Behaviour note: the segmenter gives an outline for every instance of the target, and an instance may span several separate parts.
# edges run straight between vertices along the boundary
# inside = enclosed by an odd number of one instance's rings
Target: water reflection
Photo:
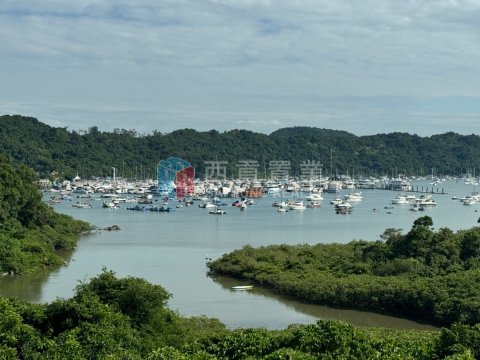
[[[251,289],[244,292],[253,296],[264,297],[275,301],[295,310],[295,311],[318,319],[329,320],[341,320],[359,327],[382,327],[396,329],[438,330],[440,329],[432,325],[418,322],[407,319],[371,312],[346,309],[332,308],[330,307],[304,303],[294,299],[281,295],[277,294],[271,290],[256,286]],[[251,285],[249,281],[240,280],[225,276],[214,275],[210,275],[214,282],[231,291],[233,286],[244,285]]]
[[[63,266],[58,266],[57,268],[41,270],[33,274],[15,275],[8,275],[0,278],[0,295],[6,297],[16,298],[24,300],[26,299],[30,302],[37,303],[42,301],[42,290],[45,283],[49,277],[54,276],[60,272]],[[65,262],[66,265],[71,261],[74,250],[57,251],[57,253]]]

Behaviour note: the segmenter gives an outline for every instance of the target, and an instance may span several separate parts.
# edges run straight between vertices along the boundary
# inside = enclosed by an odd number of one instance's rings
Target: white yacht
[[[361,192],[353,192],[355,193],[351,193],[344,196],[344,200],[352,202],[358,202],[363,200],[363,197]]]
[[[352,211],[352,206],[349,202],[345,201],[343,201],[340,203],[335,205],[335,208],[336,214],[350,214]]]
[[[319,193],[312,193],[304,198],[308,201],[318,201],[323,200],[323,198],[321,194]]]
[[[304,201],[296,201],[289,203],[288,206],[290,210],[304,210],[306,208],[303,202]]]
[[[438,204],[432,199],[431,195],[421,195],[416,201],[417,204],[422,207],[423,206],[435,206]]]
[[[395,198],[391,200],[391,204],[407,204],[409,202],[405,194],[400,194],[395,197]]]
[[[358,189],[375,189],[376,185],[374,184],[376,183],[371,180],[367,179],[360,179],[356,181],[355,187]]]
[[[330,200],[330,204],[335,205],[341,204],[343,201],[343,199],[339,197],[335,197],[334,199]]]
[[[89,203],[88,203],[77,201],[76,203],[72,205],[72,207],[81,208],[92,208],[92,205]]]
[[[463,205],[474,205],[476,202],[475,198],[471,197],[472,196],[468,196],[460,200]]]
[[[327,188],[327,192],[332,193],[336,193],[341,191],[342,187],[342,182],[338,181],[330,181],[328,184]]]

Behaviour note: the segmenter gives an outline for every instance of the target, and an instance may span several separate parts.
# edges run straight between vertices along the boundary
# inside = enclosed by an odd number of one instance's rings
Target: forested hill
[[[101,132],[95,125],[84,131],[71,131],[66,128],[53,128],[31,117],[0,115],[0,152],[32,168],[43,177],[55,171],[69,179],[79,173],[83,177],[112,175],[112,167],[117,168],[117,175],[134,178],[154,177],[155,167],[159,160],[172,156],[184,158],[194,165],[200,177],[204,175],[204,161],[228,161],[228,177],[234,177],[237,173],[236,163],[240,160],[258,160],[261,176],[269,161],[286,160],[291,161],[292,175],[298,174],[300,163],[306,160],[315,160],[324,163],[323,173],[329,176],[331,168],[335,174],[376,175],[396,175],[400,173],[409,175],[430,174],[433,169],[436,174],[456,175],[480,168],[480,137],[476,135],[460,135],[453,132],[426,137],[402,133],[381,134],[359,137],[344,131],[304,127],[283,128],[267,135],[244,130],[233,130],[220,133],[215,130],[201,132],[191,129],[184,129],[165,134],[156,131],[151,134],[139,134],[134,130],[116,129],[112,132]]]
[[[35,183],[36,177],[32,170],[21,164],[14,164],[4,156],[0,155],[0,275],[6,273],[17,274],[33,272],[46,267],[63,263],[63,259],[55,251],[74,248],[79,233],[90,230],[90,225],[82,221],[75,220],[69,216],[55,213],[51,207],[44,203]],[[2,328],[0,324],[0,334]]]

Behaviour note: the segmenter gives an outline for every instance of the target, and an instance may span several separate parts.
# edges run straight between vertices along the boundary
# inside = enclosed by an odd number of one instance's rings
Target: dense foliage
[[[48,304],[30,304],[14,299],[0,298],[0,359],[335,359],[480,359],[480,295],[476,285],[480,279],[480,227],[454,233],[446,228],[433,232],[431,218],[425,217],[416,220],[410,232],[404,235],[397,229],[387,229],[379,242],[356,241],[345,245],[325,245],[273,246],[256,249],[246,247],[209,264],[212,270],[251,279],[286,293],[314,302],[384,311],[424,318],[444,324],[459,322],[439,332],[399,331],[380,329],[358,329],[342,322],[322,321],[309,325],[292,325],[284,330],[247,329],[229,330],[217,320],[204,317],[183,318],[166,306],[171,295],[161,287],[137,278],[118,279],[114,273],[107,271],[77,287],[72,299],[58,299]],[[114,165],[128,177],[125,169],[140,164],[140,173],[154,167],[159,159],[174,155],[188,159],[201,167],[204,160],[227,160],[234,164],[239,159],[303,161],[312,158],[322,159],[334,146],[337,159],[345,160],[344,169],[358,166],[360,170],[380,171],[407,164],[417,172],[426,164],[436,166],[429,155],[458,150],[458,154],[442,159],[437,168],[449,163],[475,165],[473,158],[478,159],[478,138],[447,134],[448,146],[441,146],[427,156],[415,158],[415,164],[405,160],[416,154],[411,148],[403,155],[397,146],[394,158],[388,159],[392,139],[399,139],[397,145],[427,141],[438,142],[438,138],[424,139],[404,134],[396,134],[359,138],[347,133],[328,130],[299,128],[281,130],[269,136],[238,130],[222,133],[181,130],[165,135],[140,136],[134,131],[116,130],[112,133],[101,133],[95,126],[82,134],[46,126],[35,119],[18,116],[2,116],[0,120],[0,152],[10,157],[0,156],[0,272],[23,273],[61,262],[55,251],[73,247],[78,234],[89,229],[89,224],[56,213],[43,202],[35,185],[36,174],[23,165],[15,165],[9,158],[33,167],[40,174],[51,174],[54,170],[69,178],[79,172],[83,175],[106,175]],[[373,141],[364,152],[355,150],[364,141]],[[467,144],[467,151],[459,150]]]
[[[120,279],[112,272],[104,270],[101,274],[76,288],[74,296],[69,299],[59,299],[47,304],[30,304],[16,300],[0,298],[0,359],[148,359],[152,360],[229,359],[404,359],[474,359],[480,356],[479,348],[480,330],[479,326],[456,325],[441,332],[407,331],[380,329],[358,329],[339,321],[321,321],[308,325],[292,325],[283,330],[248,329],[228,330],[217,320],[204,317],[184,318],[165,306],[170,296],[160,285],[153,285],[141,279],[131,277]]]
[[[42,267],[61,263],[61,258],[55,254],[56,250],[72,248],[75,244],[78,234],[83,231],[89,230],[89,225],[84,222],[74,220],[68,216],[56,213],[47,205],[42,202],[42,197],[36,186],[36,176],[32,171],[23,165],[14,165],[6,158],[0,155],[0,273],[23,273],[32,271]]]
[[[480,323],[480,227],[454,233],[448,229],[432,230],[432,218],[425,216],[416,220],[408,233],[403,234],[397,229],[387,229],[377,242],[355,241],[345,244],[326,244],[290,246],[284,245],[267,246],[255,249],[249,246],[226,255],[208,264],[213,272],[249,279],[272,288],[283,294],[287,294],[313,303],[377,311],[412,317],[445,325],[460,322],[472,325]]]
[[[313,160],[324,162],[323,174],[388,175],[426,175],[431,173],[433,168],[436,174],[457,175],[480,168],[480,137],[476,135],[463,136],[452,132],[428,137],[421,137],[404,133],[381,134],[361,137],[342,131],[303,127],[285,128],[268,135],[242,130],[234,130],[221,133],[215,130],[200,132],[190,129],[179,130],[166,134],[155,132],[150,135],[141,135],[134,130],[116,129],[112,132],[101,132],[95,125],[84,131],[69,131],[65,128],[53,128],[29,117],[0,115],[0,152],[30,167],[43,176],[49,176],[54,172],[69,179],[79,174],[83,177],[112,175],[112,167],[117,168],[117,175],[130,178],[155,177],[155,168],[159,161],[174,155],[183,158],[194,164],[198,177],[204,177],[204,161],[228,161],[227,177],[235,177],[239,174],[236,165],[239,160],[257,160],[259,164],[259,176],[268,175],[268,161],[287,160],[291,162],[291,175],[299,175],[299,165],[304,161]]]

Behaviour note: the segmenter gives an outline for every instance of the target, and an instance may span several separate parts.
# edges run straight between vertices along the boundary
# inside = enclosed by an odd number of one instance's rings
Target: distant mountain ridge
[[[282,128],[271,133],[270,136],[279,139],[284,139],[293,136],[307,137],[318,136],[322,137],[331,136],[336,136],[338,137],[343,136],[347,138],[356,138],[357,136],[348,132],[340,130],[336,130],[321,128],[301,126],[296,126],[292,127]]]
[[[54,171],[68,179],[78,174],[84,177],[111,175],[113,166],[117,169],[117,175],[133,178],[155,177],[155,167],[159,160],[174,156],[184,158],[194,165],[199,176],[204,175],[204,161],[228,161],[227,176],[234,177],[238,171],[236,165],[239,160],[257,160],[259,164],[259,176],[268,175],[268,161],[285,160],[291,162],[291,175],[298,175],[300,163],[307,160],[315,160],[323,163],[323,174],[330,175],[331,170],[334,174],[377,175],[429,175],[433,170],[435,174],[454,175],[470,172],[480,168],[480,137],[476,135],[460,135],[454,132],[424,137],[399,132],[366,136],[359,136],[343,131],[300,126],[276,130],[268,135],[245,130],[233,130],[220,133],[215,130],[201,132],[191,129],[180,129],[164,135],[157,131],[147,135],[140,135],[134,130],[116,129],[112,132],[102,132],[95,126],[79,132],[49,126],[32,117],[0,115],[0,152],[32,168],[42,176],[49,176]]]

